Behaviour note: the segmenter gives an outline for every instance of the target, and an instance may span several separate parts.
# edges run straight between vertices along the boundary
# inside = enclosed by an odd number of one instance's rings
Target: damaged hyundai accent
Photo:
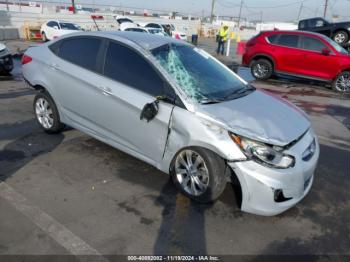
[[[34,110],[37,120],[46,132],[55,133],[62,131],[66,124],[142,160],[171,175],[174,183],[181,192],[193,200],[204,203],[216,200],[229,182],[237,185],[240,193],[239,204],[243,211],[267,216],[279,214],[298,203],[310,191],[319,155],[318,141],[306,116],[300,109],[286,101],[272,96],[250,85],[206,52],[187,43],[170,38],[134,32],[87,32],[69,35],[27,50],[22,59],[24,80],[38,92],[34,100]]]

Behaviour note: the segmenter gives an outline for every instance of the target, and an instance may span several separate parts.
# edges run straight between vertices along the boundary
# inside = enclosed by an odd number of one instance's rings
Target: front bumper
[[[242,191],[242,201],[241,210],[247,212],[260,215],[270,216],[279,214],[292,207],[304,198],[310,190],[312,186],[314,178],[314,173],[319,157],[319,146],[317,140],[312,131],[312,129],[305,134],[301,140],[285,152],[295,157],[296,162],[294,167],[286,169],[276,169],[261,165],[252,160],[239,162],[231,162],[229,165],[235,173],[240,183]],[[312,157],[306,161],[302,160],[301,155],[312,142],[314,138],[316,141],[316,148]],[[283,192],[284,197],[283,201],[276,201],[275,196],[277,192]]]
[[[9,72],[13,69],[13,60],[11,54],[7,54],[9,55],[1,56],[0,57],[0,71],[4,71]]]

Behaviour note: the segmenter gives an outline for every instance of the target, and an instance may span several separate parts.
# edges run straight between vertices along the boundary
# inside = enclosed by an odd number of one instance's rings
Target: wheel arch
[[[341,31],[343,31],[347,33],[349,37],[350,35],[350,34],[348,30],[349,29],[343,28],[337,28],[337,29],[333,31],[332,36],[332,37],[337,33]]]
[[[275,59],[271,56],[267,54],[257,54],[253,56],[249,64],[249,67],[251,67],[251,64],[255,61],[261,59],[265,59],[269,61],[269,63],[270,61],[273,67],[273,70],[277,69],[276,68],[276,64]]]
[[[332,81],[336,80],[339,75],[345,72],[350,72],[350,67],[346,67],[341,69],[337,72],[336,76],[332,79]]]
[[[195,150],[197,148],[207,150],[215,154],[225,161],[227,160],[220,154],[218,154],[218,152],[207,146],[199,145],[188,145],[190,146],[185,146],[177,150],[173,156],[170,162],[169,169],[169,173],[173,172],[172,171],[173,166],[176,158],[179,153],[184,150],[189,149]]]
[[[35,89],[36,91],[43,92],[48,92],[46,88],[44,86],[37,84],[32,86],[34,90]]]
[[[243,197],[243,191],[242,187],[241,182],[238,176],[234,171],[230,165],[228,160],[217,152],[217,151],[205,146],[195,145],[191,146],[186,146],[182,148],[179,149],[174,155],[170,163],[169,168],[169,174],[172,174],[176,157],[181,151],[188,149],[196,150],[196,148],[207,150],[216,155],[220,158],[225,162],[225,173],[226,181],[230,183],[233,189],[235,195],[237,207],[241,208]]]

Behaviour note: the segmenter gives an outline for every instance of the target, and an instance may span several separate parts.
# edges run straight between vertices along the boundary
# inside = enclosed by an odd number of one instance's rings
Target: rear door
[[[276,71],[279,71],[287,73],[298,74],[302,71],[300,69],[301,65],[302,53],[300,50],[300,39],[299,35],[295,34],[279,34],[278,38],[276,39],[274,44],[271,45],[271,51],[274,55],[276,59]]]
[[[96,97],[102,94],[99,89],[101,79],[98,74],[101,72],[101,55],[103,51],[104,41],[102,38],[94,37],[71,37],[57,42],[57,55],[50,63],[50,77],[53,81],[55,96],[64,115],[73,126],[84,130],[89,133],[96,134],[102,134],[102,130],[98,129],[95,122],[95,112],[98,107]]]
[[[132,152],[151,164],[157,165],[162,158],[168,134],[168,126],[174,105],[163,101],[159,101],[159,111],[155,118],[149,122],[140,119],[141,112],[145,104],[153,102],[157,96],[162,96],[168,92],[172,93],[172,90],[154,67],[146,60],[144,56],[137,51],[119,42],[114,41],[110,41],[106,49],[105,60],[103,70],[103,76],[99,85],[101,93],[95,101],[98,102],[96,113],[94,120],[99,127],[105,131],[106,136],[111,137],[128,151]]]
[[[302,36],[301,41],[301,46],[303,50],[304,55],[303,56],[303,60],[302,64],[303,64],[302,70],[303,70],[302,74],[312,77],[326,79],[330,80],[334,76],[337,74],[338,67],[338,59],[335,53],[331,51],[329,55],[322,54],[322,50],[325,49],[331,50],[323,41],[316,37],[308,36]]]

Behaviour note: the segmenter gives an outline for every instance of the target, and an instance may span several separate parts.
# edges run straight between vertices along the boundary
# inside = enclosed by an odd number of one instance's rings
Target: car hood
[[[200,105],[197,111],[225,125],[228,129],[236,134],[259,141],[279,146],[284,146],[298,138],[309,129],[310,124],[304,112],[292,104],[281,98],[270,95],[263,91],[256,90],[249,95],[233,100],[215,104],[205,105]]]

